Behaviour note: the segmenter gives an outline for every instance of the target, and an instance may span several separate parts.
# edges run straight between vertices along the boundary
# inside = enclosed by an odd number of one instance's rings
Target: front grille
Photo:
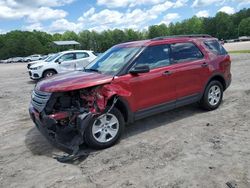
[[[32,98],[31,103],[35,109],[39,112],[42,112],[44,109],[49,99],[50,99],[51,93],[43,92],[39,91],[35,91],[35,89],[32,93]]]

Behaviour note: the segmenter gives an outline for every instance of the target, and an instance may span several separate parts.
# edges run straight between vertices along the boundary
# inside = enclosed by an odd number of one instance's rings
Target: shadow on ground
[[[157,128],[161,126],[168,126],[169,123],[174,123],[174,122],[199,113],[204,113],[204,111],[199,108],[197,104],[187,106],[183,107],[167,112],[166,112],[146,118],[138,121],[132,124],[127,126],[124,133],[122,137],[122,139],[126,139],[132,136],[143,133],[143,132]],[[49,157],[53,157],[55,152],[59,152],[61,151],[57,149],[48,142],[36,128],[35,126],[34,128],[30,129],[28,133],[26,135],[25,143],[28,149],[35,155],[44,155]],[[85,145],[81,146],[81,152],[87,151],[85,152],[89,154],[90,154],[96,151],[94,150],[87,149]],[[86,155],[83,160],[80,161],[82,161],[86,159]]]
[[[42,134],[38,131],[36,127],[35,126],[29,130],[26,135],[25,142],[25,143],[27,147],[32,153],[34,155],[44,155],[52,158],[54,153],[59,151],[59,150],[51,145]]]
[[[27,84],[32,84],[33,85],[38,83],[38,81],[34,80],[31,80],[27,81]]]

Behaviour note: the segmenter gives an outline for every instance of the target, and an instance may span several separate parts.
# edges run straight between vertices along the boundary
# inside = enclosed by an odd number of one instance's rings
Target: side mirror
[[[60,64],[63,62],[61,59],[56,60],[57,63]]]
[[[139,65],[137,66],[136,66],[129,71],[129,73],[133,74],[146,73],[150,71],[150,69],[148,65]]]

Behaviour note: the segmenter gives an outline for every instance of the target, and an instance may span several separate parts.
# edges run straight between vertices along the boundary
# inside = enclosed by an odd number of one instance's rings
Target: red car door
[[[171,73],[171,68],[169,54],[169,45],[160,45],[156,46],[150,46],[138,57],[133,66],[134,68],[135,66],[148,65],[150,68],[150,72],[146,73],[142,73],[133,75],[134,74],[128,74],[117,78],[115,82],[117,82],[123,85],[123,88],[127,88],[131,91],[131,95],[128,100],[133,111],[138,111],[156,106],[165,103],[169,103],[174,104],[176,98],[175,79],[175,75]]]
[[[173,70],[175,77],[177,98],[180,99],[193,96],[198,95],[203,91],[204,85],[204,79],[208,79],[207,78],[209,74],[209,69],[208,64],[204,56],[197,46],[193,43],[192,42],[189,42],[185,43],[181,43],[171,44],[171,58],[173,63],[174,61]]]

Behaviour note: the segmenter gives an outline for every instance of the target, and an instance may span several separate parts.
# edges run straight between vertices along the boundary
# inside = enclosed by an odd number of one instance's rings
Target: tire
[[[106,116],[106,113],[92,119],[86,129],[84,135],[84,139],[87,146],[94,149],[104,149],[113,146],[120,138],[123,132],[125,124],[123,116],[120,111],[116,108],[114,107]],[[111,121],[114,123],[105,125],[105,123],[109,123],[105,120]],[[111,134],[112,132],[113,136]]]
[[[223,97],[223,88],[222,83],[216,80],[212,80],[207,86],[206,88],[203,96],[200,103],[202,107],[203,108],[210,111],[213,110],[217,109],[220,105],[222,101]]]
[[[53,70],[48,70],[43,73],[43,78],[48,78],[56,74],[57,73]]]

